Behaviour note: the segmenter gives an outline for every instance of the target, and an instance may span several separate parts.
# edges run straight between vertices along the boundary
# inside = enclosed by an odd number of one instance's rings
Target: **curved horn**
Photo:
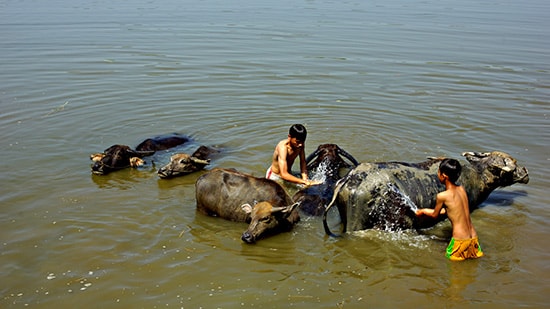
[[[320,148],[318,147],[317,149],[306,158],[306,164],[308,164],[317,156],[318,156],[320,152]]]
[[[353,156],[343,149],[342,150],[339,146],[337,152],[346,158],[355,166],[359,165],[359,164],[355,158]]]
[[[345,177],[338,181],[336,186],[334,192],[331,202],[327,205],[323,214],[323,224],[326,234],[333,237],[339,237],[346,233],[347,223],[347,216],[345,212],[341,211],[340,207],[337,206],[342,224],[342,228],[341,235],[337,235],[333,233],[328,226],[327,219],[327,214],[330,209],[334,204],[338,195],[340,190],[347,181],[349,177]]]
[[[480,157],[480,158],[490,156],[491,154],[491,152],[483,152],[485,153],[477,152],[473,152],[469,151],[471,152],[464,152],[463,151],[462,156],[467,157],[469,156]]]
[[[207,165],[210,164],[210,159],[204,160],[194,157],[190,157],[190,158],[194,163]]]
[[[286,206],[284,206],[272,207],[272,213],[279,212],[285,213],[289,213],[293,211],[296,207],[300,205],[300,202],[294,202],[296,203]]]
[[[300,202],[296,202],[293,204],[289,206],[288,205],[284,211],[283,209],[283,212],[288,213],[290,213],[291,212],[301,204],[301,200]]]

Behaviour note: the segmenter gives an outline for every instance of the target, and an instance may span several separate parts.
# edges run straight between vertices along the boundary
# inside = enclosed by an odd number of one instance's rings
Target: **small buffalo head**
[[[260,202],[253,206],[249,204],[244,204],[241,206],[242,210],[250,216],[250,223],[248,228],[242,235],[241,239],[247,243],[253,243],[257,240],[265,236],[290,229],[295,223],[299,221],[299,215],[296,209],[299,205],[299,202],[288,206],[274,207],[271,203],[263,201],[265,202]]]
[[[123,145],[113,145],[105,150],[103,153],[91,154],[90,159],[94,162],[91,168],[93,174],[101,175],[105,175],[113,171],[129,167],[137,167],[142,165],[146,162],[140,158],[149,154],[148,152],[139,152],[132,150],[129,146]]]
[[[191,155],[183,153],[174,154],[170,159],[170,163],[159,169],[158,174],[160,178],[169,178],[186,175],[203,169],[206,165],[210,164],[210,157],[220,152],[218,149],[212,148],[202,145]]]
[[[506,153],[497,151],[480,153],[476,152],[465,152],[462,154],[472,165],[477,167],[479,171],[483,171],[483,176],[486,183],[495,187],[502,187],[509,186],[516,183],[528,184],[529,180],[528,170],[524,167],[517,164],[517,160]]]
[[[356,166],[359,164],[353,156],[335,144],[320,144],[317,149],[306,158],[307,166],[307,170],[311,172],[320,173],[325,177],[335,181],[339,179],[339,170],[342,168],[351,168]],[[348,159],[348,162],[343,159]]]
[[[164,166],[158,170],[158,174],[160,178],[168,178],[180,176],[192,173],[200,170],[210,163],[209,159],[204,160],[184,153],[178,153],[171,156],[170,163]]]

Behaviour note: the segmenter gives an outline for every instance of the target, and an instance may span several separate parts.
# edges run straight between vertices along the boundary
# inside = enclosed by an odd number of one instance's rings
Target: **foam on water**
[[[370,229],[368,230],[363,230],[351,232],[349,233],[353,236],[372,240],[392,243],[393,246],[397,246],[401,248],[414,247],[414,248],[425,249],[429,246],[432,239],[430,236],[418,234],[417,232],[412,230],[394,231],[393,232],[384,230],[374,229]]]

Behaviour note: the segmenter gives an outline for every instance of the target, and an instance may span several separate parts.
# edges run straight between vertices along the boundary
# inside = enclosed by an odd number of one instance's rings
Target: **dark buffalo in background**
[[[145,163],[142,159],[143,157],[154,154],[150,152],[139,152],[132,149],[126,145],[114,145],[106,149],[105,149],[103,153],[92,154],[90,157],[93,162],[91,169],[93,174],[100,175],[105,175],[114,171],[130,167],[137,167],[141,166]]]
[[[163,150],[178,146],[190,141],[190,138],[180,134],[174,133],[168,135],[158,136],[154,138],[148,138],[137,146],[135,150],[126,145],[114,145],[104,150],[103,153],[92,154],[90,157],[93,162],[91,169],[93,174],[100,175],[105,175],[114,171],[130,167],[137,167],[142,165],[146,162],[141,159],[144,157],[153,155],[156,151]]]
[[[188,142],[191,141],[190,137],[176,133],[171,133],[173,134],[163,135],[157,136],[153,138],[149,138],[145,140],[136,146],[135,150],[138,151],[154,152],[162,150],[170,149]]]
[[[312,186],[302,189],[293,195],[294,201],[300,201],[300,210],[305,214],[315,216],[319,216],[323,214],[326,206],[331,200],[333,195],[335,184],[340,178],[352,168],[359,164],[353,156],[335,144],[322,144],[312,153],[306,158],[308,174],[308,177],[313,180],[321,181],[321,184]]]

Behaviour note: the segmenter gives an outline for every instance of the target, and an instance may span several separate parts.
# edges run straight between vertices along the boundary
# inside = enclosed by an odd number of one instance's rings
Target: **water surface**
[[[540,0],[514,1],[308,1],[48,1],[8,0],[0,3],[0,125],[2,140],[0,239],[1,307],[71,307],[196,308],[276,307],[311,308],[477,307],[492,308],[548,306],[549,266],[548,172],[550,135],[550,67],[549,2]],[[116,144],[136,145],[146,138],[175,131],[192,136],[195,141],[176,150],[192,152],[200,144],[222,147],[225,152],[208,167],[230,167],[259,176],[264,174],[274,147],[293,123],[304,123],[310,131],[305,151],[312,152],[320,143],[336,143],[363,162],[393,160],[419,162],[430,156],[460,157],[460,152],[501,150],[511,154],[530,170],[531,183],[496,190],[472,217],[487,256],[475,261],[451,264],[442,256],[452,230],[447,221],[427,231],[394,233],[382,231],[361,231],[337,240],[324,235],[320,218],[305,218],[291,231],[247,246],[239,238],[246,225],[195,214],[194,183],[200,173],[172,180],[159,180],[155,170],[169,160],[170,152],[156,154],[145,169],[120,171],[103,177],[91,175],[88,155]]]

